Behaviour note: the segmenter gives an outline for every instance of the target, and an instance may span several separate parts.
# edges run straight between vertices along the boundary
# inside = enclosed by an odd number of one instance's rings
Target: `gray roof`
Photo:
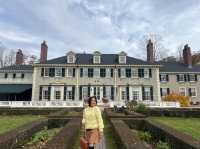
[[[200,72],[200,66],[196,65],[195,65],[190,68],[186,65],[180,62],[161,62],[159,63],[163,66],[161,67],[160,68],[160,72]]]
[[[18,71],[32,71],[33,68],[32,65],[10,65],[12,66],[7,66],[0,68],[0,71],[13,71],[11,70]]]
[[[119,64],[118,61],[118,54],[101,54],[101,64],[104,65],[112,65]],[[75,64],[86,64],[84,65],[90,64],[90,65],[94,64],[93,61],[93,54],[82,54],[78,53],[80,54],[76,54],[76,60]],[[126,64],[129,65],[129,64],[136,65],[158,65],[158,63],[149,63],[149,62],[138,59],[131,57],[127,56],[127,60]],[[54,59],[49,60],[44,64],[67,64],[67,56],[61,56],[63,57],[59,57]]]

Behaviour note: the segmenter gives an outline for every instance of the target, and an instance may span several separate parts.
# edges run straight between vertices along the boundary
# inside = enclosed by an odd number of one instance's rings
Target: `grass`
[[[10,130],[23,125],[27,123],[32,122],[34,121],[43,118],[40,116],[35,116],[27,115],[24,115],[20,116],[0,116],[0,134],[2,134],[9,131]]]
[[[106,149],[116,149],[118,148],[115,141],[113,132],[111,126],[111,125],[107,119],[106,118],[104,114],[103,113],[104,128],[104,135],[106,143]],[[79,145],[80,141],[80,137],[83,136],[83,131],[82,129],[79,133],[79,135],[72,149],[80,149],[80,143]]]
[[[197,139],[200,140],[200,130],[199,132],[200,126],[200,118],[187,118],[171,117],[152,117],[149,119],[155,122],[161,123],[168,126],[178,130],[179,131],[184,132],[182,133],[188,134]]]

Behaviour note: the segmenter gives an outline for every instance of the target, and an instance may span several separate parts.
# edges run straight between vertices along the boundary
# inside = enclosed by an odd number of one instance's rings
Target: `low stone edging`
[[[6,133],[0,135],[0,149],[12,149],[17,148],[18,145],[23,143],[24,141],[29,139],[33,134],[43,129],[46,124],[47,126],[48,120],[46,119],[44,120],[38,120],[34,122],[29,123],[17,128]]]
[[[42,149],[71,149],[73,144],[74,144],[75,140],[76,139],[78,134],[79,134],[79,132],[81,125],[81,120],[77,118],[78,119],[73,119],[69,121],[66,125],[53,139],[48,142],[47,143]]]
[[[126,125],[124,121],[116,119],[112,119],[110,120],[113,128],[116,135],[116,139],[118,140],[118,144],[120,147],[120,149],[150,149],[151,147],[149,145],[142,141],[137,138],[136,134],[130,130],[130,128]]]

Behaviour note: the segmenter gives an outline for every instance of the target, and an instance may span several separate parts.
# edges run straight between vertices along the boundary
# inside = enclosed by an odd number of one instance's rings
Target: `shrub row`
[[[170,127],[157,123],[148,120],[142,119],[144,120],[138,119],[134,119],[130,120],[124,120],[129,126],[131,128],[139,130],[146,131],[150,132],[156,142],[157,141],[161,140],[167,142],[168,142],[171,147],[171,148],[180,149],[199,149],[200,147],[200,142],[192,137],[174,129]]]
[[[164,116],[179,117],[200,117],[200,108],[152,108],[148,111],[148,115],[151,116]]]
[[[18,145],[21,144],[27,140],[35,133],[43,129],[46,124],[47,126],[48,121],[46,120],[37,120],[39,121],[32,122],[28,124],[26,124],[22,126],[10,131],[7,133],[0,135],[0,149],[12,149],[17,148]]]
[[[53,139],[48,142],[47,143],[44,147],[43,149],[68,149],[72,148],[73,143],[74,145],[75,140],[77,137],[78,136],[81,124],[81,120],[77,118],[78,119],[73,119],[69,121],[66,125]]]
[[[150,149],[151,147],[147,144],[144,142],[140,140],[139,139],[135,133],[131,131],[131,129],[127,126],[129,125],[126,125],[124,121],[116,119],[111,119],[111,123],[114,131],[117,142],[120,147],[120,149]]]

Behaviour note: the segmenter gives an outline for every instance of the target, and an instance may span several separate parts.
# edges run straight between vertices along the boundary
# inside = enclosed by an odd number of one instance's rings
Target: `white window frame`
[[[93,56],[93,63],[97,64],[101,63],[101,57],[99,56]]]
[[[68,67],[67,70],[67,77],[73,77],[73,68],[72,67]]]
[[[94,73],[93,71],[93,77],[100,78],[100,68],[95,68],[93,69]]]
[[[150,87],[144,87],[144,92],[145,100],[151,100],[151,91]],[[147,96],[148,98],[149,99],[146,98]]]
[[[197,97],[197,91],[196,87],[190,87],[191,91],[191,97]],[[195,89],[195,93],[194,91],[195,95],[192,95],[192,89]]]
[[[134,90],[133,88],[132,93],[132,100],[136,101],[140,100],[140,91],[138,90]]]
[[[134,78],[138,78],[138,69],[136,68],[131,68],[131,77]]]
[[[124,68],[122,68],[120,69],[121,73],[121,78],[125,78],[126,76],[126,69]]]
[[[179,90],[179,94],[183,96],[186,96],[186,88],[184,87],[180,87]],[[183,93],[185,94],[182,94]]]
[[[178,74],[179,76],[179,82],[185,82],[185,75],[183,74]],[[180,78],[183,78],[183,80],[180,80]]]
[[[189,79],[190,81],[188,82],[195,82],[195,74],[189,74]],[[194,80],[191,80],[191,75],[193,78],[192,79]]]
[[[62,68],[58,67],[56,68],[55,69],[55,77],[62,77]]]
[[[83,70],[83,77],[88,77],[88,68],[84,67]]]
[[[144,78],[147,79],[149,78],[149,69],[148,68],[144,68]]]
[[[49,77],[49,68],[44,68],[44,77]]]
[[[106,77],[109,78],[111,77],[111,68],[106,68]]]
[[[122,64],[126,63],[126,56],[119,56],[119,63]]]
[[[162,91],[162,97],[169,95],[168,94],[168,88],[166,87],[161,87]]]
[[[48,95],[49,90],[48,92],[48,87],[43,87],[42,90],[42,100],[48,100],[48,97],[49,93]],[[47,95],[44,94],[47,92]]]
[[[66,89],[66,99],[68,100],[72,100],[73,99],[73,95],[72,86],[68,86]]]
[[[167,82],[167,74],[160,74],[160,81],[163,82]]]
[[[73,55],[68,55],[67,60],[68,63],[74,63],[75,59],[75,56]]]

